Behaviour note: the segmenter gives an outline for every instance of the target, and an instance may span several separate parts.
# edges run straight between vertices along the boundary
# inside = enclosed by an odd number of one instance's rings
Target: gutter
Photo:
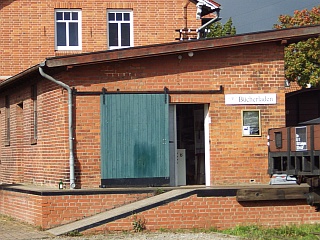
[[[43,68],[46,64],[46,62],[42,62],[39,66],[39,71],[40,75],[64,88],[68,91],[68,113],[69,119],[68,123],[69,133],[69,153],[70,157],[69,157],[70,177],[70,189],[75,189],[75,178],[74,149],[73,142],[74,138],[73,133],[73,129],[72,122],[73,124],[72,104],[72,90],[69,86],[62,82],[55,79],[51,76],[50,76],[43,71]]]
[[[200,35],[201,31],[211,24],[215,22],[219,21],[223,18],[218,17],[220,16],[220,11],[219,9],[215,12],[217,13],[216,17],[212,19],[205,24],[200,27],[196,30],[197,34],[197,39],[200,39]]]

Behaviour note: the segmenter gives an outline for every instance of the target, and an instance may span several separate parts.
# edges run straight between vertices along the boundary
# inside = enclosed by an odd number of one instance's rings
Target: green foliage
[[[290,81],[296,81],[300,86],[304,87],[308,84],[311,84],[313,86],[318,86],[320,81],[320,37],[316,38],[311,38],[307,40],[296,43],[290,44],[285,50],[285,77]],[[305,9],[300,11],[296,10],[293,16],[285,15],[280,15],[278,20],[281,24],[275,24],[273,28],[280,29],[304,26],[309,25],[320,24],[320,5],[309,10]]]
[[[36,226],[36,229],[40,231],[45,231],[45,229],[41,226],[37,225],[39,226]]]
[[[162,233],[169,232],[168,230],[169,229],[161,228],[160,227],[159,232],[164,232]]]
[[[78,230],[77,230],[73,230],[75,231],[71,231],[64,235],[71,237],[83,236],[82,235]]]
[[[232,18],[229,18],[229,19],[223,26],[221,22],[216,22],[212,24],[211,24],[209,28],[210,32],[207,33],[207,37],[220,37],[230,35],[235,35],[236,33],[236,29],[233,25]]]
[[[146,220],[143,218],[141,218],[136,215],[134,215],[133,218],[133,224],[132,222],[134,232],[141,232],[145,230],[146,230]]]
[[[318,6],[313,8],[310,11],[306,9],[299,11],[300,10],[295,10],[293,16],[287,15],[280,15],[278,19],[279,23],[281,24],[274,24],[274,28],[279,29],[298,27],[302,26],[319,24],[320,22],[320,5]]]
[[[159,195],[165,192],[162,188],[157,188],[154,193],[154,195]]]
[[[226,230],[221,231],[222,233],[232,235],[239,236],[247,239],[258,240],[265,240],[284,239],[288,239],[292,240],[297,239],[302,239],[306,240],[317,239],[316,233],[320,233],[320,224],[308,224],[304,225],[299,226],[295,225],[284,226],[277,228],[270,228],[259,226],[254,225],[250,226],[238,226],[234,228]]]

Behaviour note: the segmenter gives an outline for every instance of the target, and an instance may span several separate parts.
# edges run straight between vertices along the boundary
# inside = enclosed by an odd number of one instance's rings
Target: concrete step
[[[184,198],[192,194],[195,189],[176,189],[145,199],[135,202],[104,212],[97,214],[93,216],[82,219],[78,221],[74,222],[61,226],[47,230],[48,233],[58,236],[74,231],[79,231],[79,232],[111,222],[132,215],[132,214],[141,212],[173,201]]]

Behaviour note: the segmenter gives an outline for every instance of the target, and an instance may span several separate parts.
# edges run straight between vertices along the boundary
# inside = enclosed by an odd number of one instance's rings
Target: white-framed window
[[[82,50],[82,33],[81,28],[82,30],[81,21],[81,10],[77,9],[56,9],[55,12],[55,50]]]
[[[261,136],[261,123],[260,110],[242,110],[242,135],[245,136]]]
[[[109,49],[115,49],[122,48],[133,47],[133,14],[132,10],[126,10],[120,9],[122,10],[109,10],[107,11],[108,33],[108,45]]]

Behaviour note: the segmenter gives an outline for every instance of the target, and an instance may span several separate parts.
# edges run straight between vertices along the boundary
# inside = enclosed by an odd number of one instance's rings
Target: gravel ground
[[[119,240],[147,240],[151,239],[156,240],[205,240],[237,240],[242,239],[238,237],[225,235],[217,233],[207,233],[201,232],[197,233],[189,232],[147,232],[147,231],[140,233],[114,233],[99,235],[93,235],[73,236],[75,237],[67,236],[61,236],[57,237],[50,234],[44,231],[41,231],[35,227],[25,223],[15,220],[11,218],[0,215],[0,240],[38,240],[42,239],[47,240]]]
[[[137,233],[133,234],[129,233],[119,234],[97,235],[88,236],[74,237],[57,237],[53,239],[58,240],[106,240],[104,239],[113,240],[150,240],[148,239],[157,240],[185,240],[240,240],[240,237],[231,236],[217,233],[164,233]]]

